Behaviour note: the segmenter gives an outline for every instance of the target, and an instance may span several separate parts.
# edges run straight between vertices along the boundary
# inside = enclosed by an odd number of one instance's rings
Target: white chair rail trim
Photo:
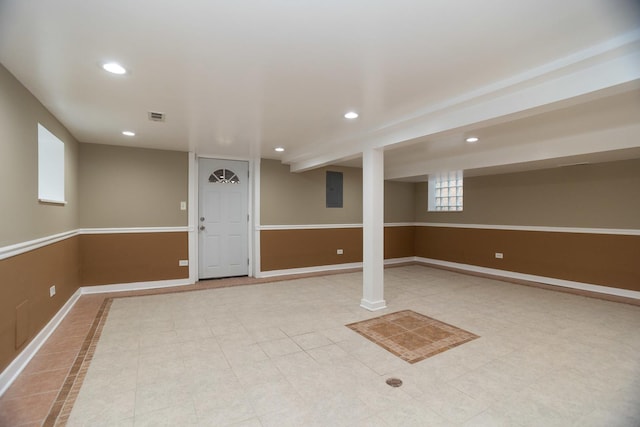
[[[142,227],[120,228],[87,228],[72,230],[31,240],[2,247],[0,247],[0,260],[8,258],[40,248],[78,235],[87,234],[113,234],[136,233],[150,233],[173,232],[189,232],[193,231],[193,227],[182,226],[178,227]]]

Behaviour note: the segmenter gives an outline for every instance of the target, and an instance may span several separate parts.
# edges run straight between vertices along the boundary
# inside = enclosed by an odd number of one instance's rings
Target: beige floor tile
[[[515,393],[519,392],[528,386],[527,380],[521,378],[510,376],[509,373],[500,369],[501,364],[498,363],[494,364],[488,364],[460,376],[449,383],[460,391],[479,401],[483,401],[490,400],[499,401]]]
[[[345,326],[339,326],[334,328],[322,329],[319,332],[330,340],[335,343],[355,338],[355,336],[358,334]],[[350,317],[345,317],[345,324],[352,323],[352,319],[354,321],[356,320]]]
[[[362,273],[351,273],[259,285],[114,299],[103,332],[68,425],[153,425],[336,426],[422,426],[631,425],[638,424],[637,397],[640,393],[640,343],[640,308],[417,266],[403,266],[385,271],[388,309],[374,313],[359,308]],[[411,365],[343,326],[407,308],[477,334],[480,338]],[[47,354],[64,359],[58,350],[76,339],[59,334],[46,349]],[[390,376],[401,378],[405,384],[399,388],[389,387],[384,380]],[[78,331],[93,318],[68,322],[69,330]],[[34,357],[34,374],[46,368],[44,361]],[[7,413],[1,398],[0,415]]]
[[[247,331],[241,323],[236,320],[230,321],[213,321],[209,320],[208,324],[211,331],[214,336],[218,336],[234,334],[242,333],[243,334],[247,334]]]
[[[258,417],[254,417],[249,419],[232,424],[228,427],[262,427],[262,425]]]
[[[224,354],[220,345],[217,339],[212,337],[213,338],[207,338],[181,343],[177,346],[176,346],[180,354],[185,357],[198,354]]]
[[[321,334],[317,332],[308,333],[292,337],[293,341],[300,347],[304,350],[310,350],[315,348],[325,346],[333,343],[328,338]]]
[[[156,411],[134,416],[134,427],[149,427],[164,426],[168,427],[179,426],[193,426],[198,425],[198,417],[192,402],[189,401],[181,405],[173,406]]]
[[[193,373],[189,372],[183,377],[179,381],[188,386],[188,388],[192,395],[201,394],[206,394],[212,391],[223,390],[236,390],[241,389],[241,385],[233,371],[230,369],[221,369],[223,370],[209,371],[202,371]]]
[[[216,372],[220,370],[229,368],[231,367],[226,358],[222,352],[214,352],[210,353],[194,353],[181,357],[184,364],[185,374],[193,374],[195,375],[202,372]]]
[[[462,392],[451,385],[439,383],[434,383],[428,388],[422,388],[423,395],[417,399],[438,414],[453,424],[460,424],[467,421],[485,411],[490,406],[490,402],[486,399],[478,400]]]
[[[254,342],[258,343],[268,341],[279,339],[286,338],[287,336],[282,330],[276,327],[260,327],[258,328],[248,329],[249,333],[253,338]]]
[[[406,403],[401,404],[390,410],[384,411],[377,414],[388,426],[401,427],[422,427],[427,426],[440,427],[449,426],[452,424],[421,403],[415,401],[411,401]]]
[[[531,394],[527,392],[515,393],[504,400],[493,405],[492,408],[497,408],[510,425],[517,426],[544,426],[563,427],[571,424],[571,417],[561,411],[559,411],[543,402],[538,399],[532,398]]]
[[[91,426],[96,425],[103,426],[110,425],[127,424],[132,423],[135,408],[136,394],[135,390],[124,391],[114,394],[109,394],[95,390],[90,393],[81,390],[70,416],[67,425],[72,426]]]
[[[117,393],[121,391],[128,391],[135,390],[139,384],[137,378],[137,370],[133,369],[124,369],[122,370],[103,371],[97,372],[92,370],[84,379],[81,391],[92,395]]]
[[[326,393],[319,398],[311,400],[307,400],[310,418],[314,420],[324,420],[324,425],[336,425],[345,426],[352,425],[372,415],[370,408],[359,398],[354,393],[347,390],[333,390],[332,392]]]
[[[334,344],[333,344],[315,348],[306,351],[306,353],[312,357],[316,361],[320,364],[325,365],[332,365],[339,362],[340,360],[351,357],[349,354],[340,347]]]
[[[245,386],[254,386],[275,381],[279,381],[285,377],[283,375],[272,360],[269,359],[252,363],[240,364],[233,367],[233,370],[240,382]]]
[[[251,404],[257,416],[261,416],[273,412],[279,412],[297,408],[303,402],[302,398],[293,386],[285,379],[281,378],[255,385],[245,387],[247,397]]]
[[[184,362],[180,357],[175,359],[151,364],[146,364],[140,363],[137,372],[137,385],[144,385],[151,384],[168,379],[172,380],[176,380],[184,376],[187,373]]]
[[[204,392],[198,393],[193,396],[193,400],[200,425],[205,426],[227,425],[248,420],[257,417],[243,389],[238,386],[226,385],[226,386]]]
[[[298,352],[302,351],[302,348],[298,345],[291,339],[287,337],[288,338],[284,338],[263,342],[258,344],[267,355],[272,359],[281,356]]]
[[[513,421],[508,418],[504,410],[500,409],[488,408],[488,409],[473,417],[460,425],[463,427],[514,427]]]
[[[266,414],[260,417],[259,418],[262,427],[287,427],[314,426],[313,422],[311,422],[309,413],[302,407],[292,410],[282,411]]]
[[[389,425],[383,420],[383,419],[376,415],[360,420],[358,420],[354,425],[354,427],[384,427]]]
[[[178,342],[182,343],[190,341],[199,341],[199,340],[213,337],[212,333],[208,326],[203,327],[191,328],[186,328],[176,329],[176,333]]]
[[[259,344],[238,344],[234,343],[228,344],[222,343],[221,346],[223,353],[231,366],[257,362],[268,359],[270,358],[263,350]]]
[[[386,377],[377,377],[361,383],[356,390],[356,395],[361,401],[365,403],[372,413],[378,413],[381,411],[392,410],[399,405],[412,401],[412,396],[406,392],[407,388],[406,380],[402,387],[396,388],[386,385]],[[399,377],[394,375],[395,378]]]

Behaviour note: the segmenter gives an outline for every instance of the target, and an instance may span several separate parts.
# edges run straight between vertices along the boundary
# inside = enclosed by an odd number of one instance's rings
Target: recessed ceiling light
[[[350,119],[354,119],[358,117],[359,116],[358,113],[351,111],[344,114],[344,116],[345,118]]]
[[[474,143],[480,140],[479,139],[478,137],[468,137],[467,139],[466,137],[466,142],[470,143]]]
[[[102,64],[102,68],[106,71],[115,74],[122,75],[127,73],[127,70],[121,65],[115,62],[107,62],[109,63],[104,63]]]
[[[277,152],[283,152],[286,150],[282,147],[276,147],[275,150]]]
[[[131,131],[122,131],[122,134],[126,136],[135,136],[135,132]]]

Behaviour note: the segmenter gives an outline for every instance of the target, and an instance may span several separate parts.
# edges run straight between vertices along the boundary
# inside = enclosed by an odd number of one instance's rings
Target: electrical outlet
[[[343,249],[337,249],[336,253],[339,255],[342,255],[343,253]]]
[[[503,259],[503,253],[496,252],[495,254],[495,258],[499,259]]]
[[[53,297],[56,293],[56,289],[55,285],[52,285],[49,290],[50,296],[51,297]]]
[[[189,265],[189,261],[187,260],[179,260],[179,266],[187,266]]]

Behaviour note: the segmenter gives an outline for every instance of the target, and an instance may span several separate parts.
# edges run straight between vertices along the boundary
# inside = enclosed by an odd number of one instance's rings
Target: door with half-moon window
[[[204,279],[248,275],[248,162],[200,158],[199,163],[199,213],[198,220],[199,264],[199,278]]]

